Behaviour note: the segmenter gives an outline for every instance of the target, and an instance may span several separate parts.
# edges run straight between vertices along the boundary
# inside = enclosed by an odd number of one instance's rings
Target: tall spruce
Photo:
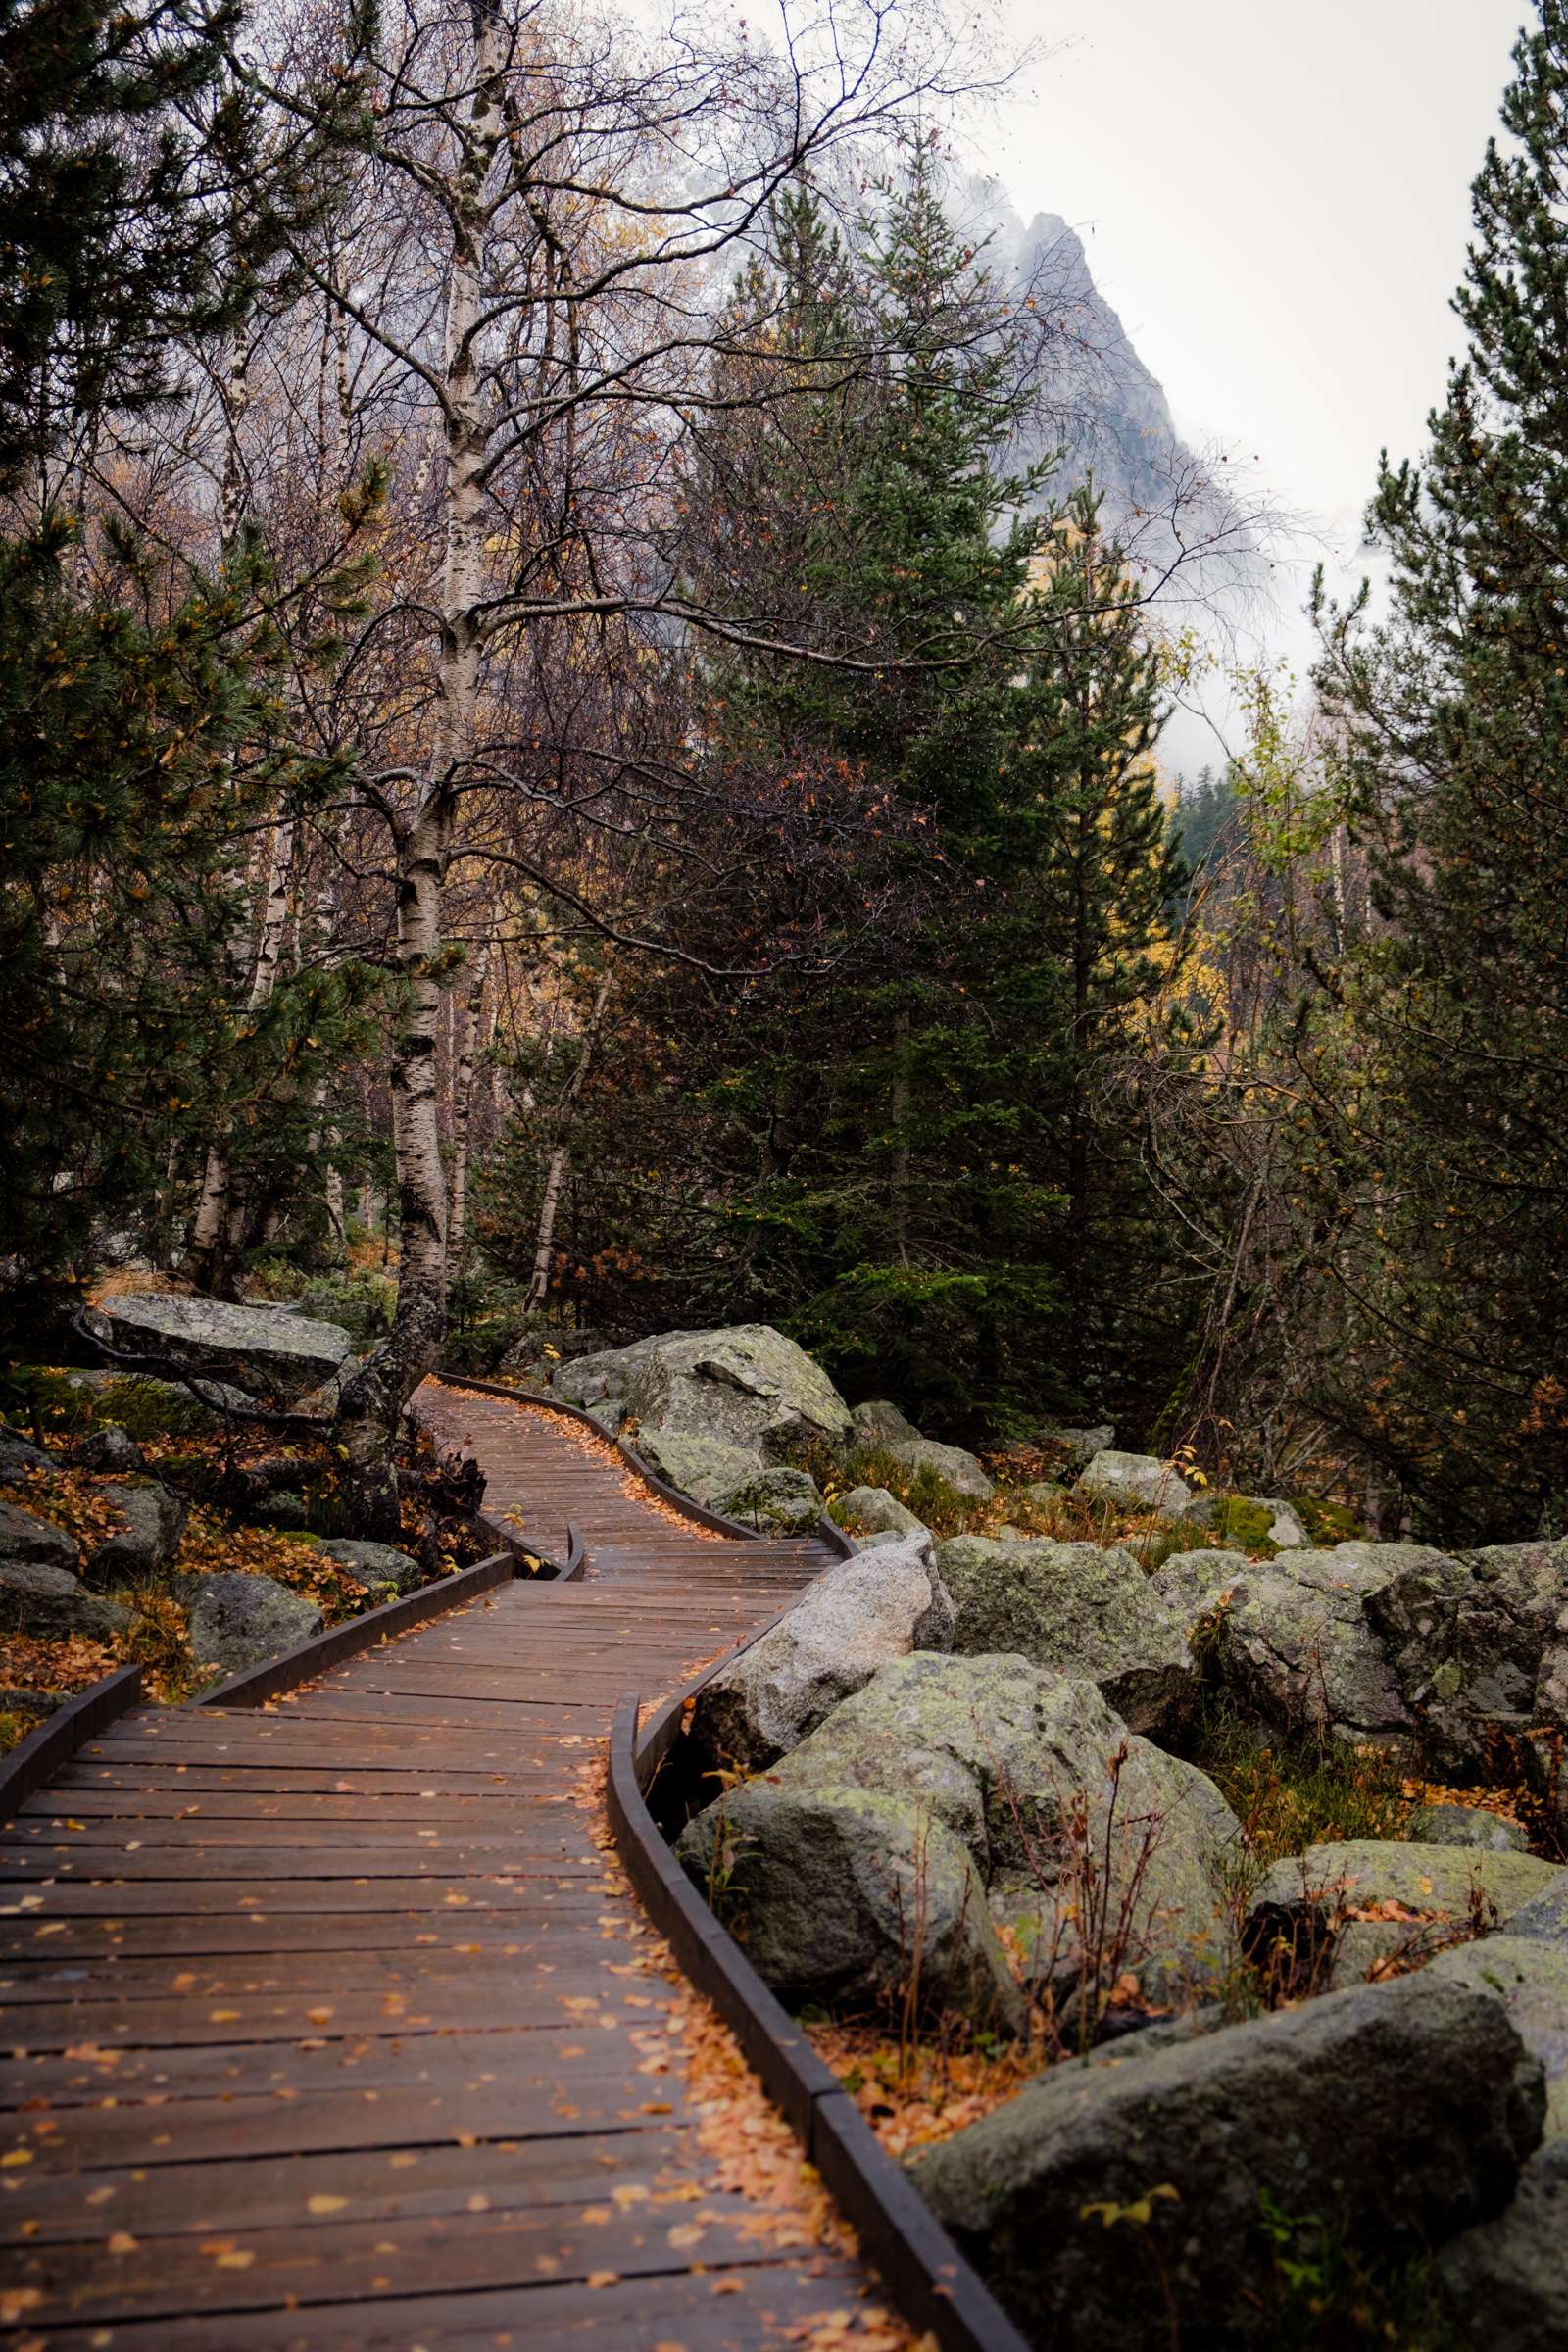
[[[1524,1535],[1568,1524],[1568,250],[1561,220],[1568,162],[1568,8],[1542,0],[1539,25],[1520,37],[1501,125],[1473,188],[1474,245],[1455,306],[1467,337],[1420,464],[1384,465],[1370,519],[1392,562],[1394,612],[1386,626],[1369,626],[1364,606],[1324,616],[1330,642],[1317,683],[1339,730],[1338,782],[1371,853],[1376,925],[1352,957],[1319,1042],[1342,1095],[1317,1165],[1335,1266],[1351,1304],[1348,1343],[1323,1381],[1324,1399],[1409,1497],[1419,1524],[1446,1535]]]
[[[617,1302],[652,1324],[670,1311],[783,1321],[857,1394],[894,1391],[950,1431],[978,1436],[1127,1389],[1141,1234],[1112,1247],[1115,1217],[1136,1192],[1130,1114],[1105,1081],[1133,1009],[1151,991],[1173,877],[1148,760],[1159,703],[1136,599],[1088,501],[1057,517],[1038,477],[1013,478],[1004,453],[1029,392],[1006,329],[1006,302],[948,224],[929,157],[919,156],[861,240],[843,250],[805,192],[779,212],[771,264],[740,290],[757,319],[746,367],[777,370],[789,392],[761,415],[721,408],[692,466],[690,563],[753,641],[703,667],[698,683],[712,772],[767,780],[782,808],[778,846],[735,904],[714,843],[685,883],[689,943],[711,962],[757,966],[753,981],[626,970],[578,1114],[592,1134],[592,1177],[570,1210],[565,1281],[591,1314],[608,1304],[595,1263],[638,1261]],[[506,1182],[543,1158],[526,1115]],[[819,657],[787,660],[755,643],[769,634]]]

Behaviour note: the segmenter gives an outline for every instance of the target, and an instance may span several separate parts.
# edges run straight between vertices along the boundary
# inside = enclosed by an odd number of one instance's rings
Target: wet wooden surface
[[[858,2265],[783,2244],[744,2195],[717,2189],[668,2025],[675,1988],[603,1836],[590,1791],[615,1699],[632,1689],[654,1701],[765,1625],[834,1555],[815,1542],[751,1544],[699,1532],[643,1493],[610,1448],[559,1416],[428,1383],[418,1408],[442,1441],[476,1452],[490,1481],[485,1503],[545,1551],[564,1556],[567,1517],[584,1531],[590,1573],[580,1585],[511,1583],[259,1710],[135,1710],[93,1740],[0,1834],[0,2340],[9,2346],[248,2349],[575,2345],[623,2352],[797,2344],[869,2286]]]

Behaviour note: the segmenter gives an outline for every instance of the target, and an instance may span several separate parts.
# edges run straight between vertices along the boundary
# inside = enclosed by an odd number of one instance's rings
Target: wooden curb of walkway
[[[316,1675],[514,1579],[514,1556],[510,1548],[372,1610],[351,1618],[262,1664],[241,1671],[187,1703],[191,1708],[259,1706],[312,1679]]]
[[[640,1700],[628,1695],[616,1707],[610,1743],[608,1801],[612,1831],[630,1879],[654,1925],[666,1937],[685,1975],[714,2005],[854,2228],[901,2313],[910,2325],[933,2335],[944,2352],[1028,2352],[1024,2338],[878,2141],[853,2101],[702,1898],[662,1838],[648,1808],[646,1793],[678,1738],[683,1706],[697,1683],[661,1708],[639,1737]]]
[[[113,1672],[73,1696],[46,1718],[0,1761],[0,1824],[11,1819],[31,1795],[48,1783],[96,1733],[136,1704],[141,1694],[139,1666],[129,1665]]]

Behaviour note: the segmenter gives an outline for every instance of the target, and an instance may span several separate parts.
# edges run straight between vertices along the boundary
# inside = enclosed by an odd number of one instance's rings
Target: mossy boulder
[[[659,1478],[711,1509],[723,1509],[726,1496],[762,1474],[761,1457],[743,1447],[682,1430],[656,1428],[638,1433],[635,1449]]]
[[[823,1441],[836,1449],[848,1444],[853,1428],[850,1410],[823,1370],[793,1342],[768,1325],[744,1325],[720,1329],[657,1335],[622,1348],[581,1357],[558,1367],[551,1381],[556,1394],[592,1410],[613,1400],[638,1424],[640,1450],[649,1432],[675,1433],[742,1450],[759,1462],[782,1462],[803,1441]]]
[[[1193,1635],[1205,1659],[1205,1669],[1224,1686],[1245,1717],[1288,1737],[1311,1732],[1360,1741],[1410,1739],[1418,1727],[1390,1654],[1369,1613],[1369,1600],[1416,1560],[1441,1557],[1404,1544],[1343,1544],[1331,1550],[1289,1550],[1268,1563],[1250,1564],[1226,1581]]]
[[[717,1507],[726,1515],[746,1525],[787,1536],[812,1535],[818,1526],[826,1504],[813,1479],[804,1470],[780,1466],[760,1469],[722,1496]]]
[[[1500,1851],[1528,1851],[1529,1835],[1521,1824],[1483,1808],[1454,1803],[1437,1803],[1414,1808],[1405,1826],[1408,1838],[1414,1841]]]
[[[1428,1978],[1459,1984],[1498,1999],[1525,2046],[1542,2063],[1547,2094],[1543,2135],[1548,2140],[1568,2135],[1568,1948],[1502,1933],[1443,1952],[1428,1965]]]
[[[675,1848],[694,1883],[708,1894],[765,1981],[788,2001],[901,2008],[907,1999],[924,2015],[955,2013],[989,2031],[1017,2032],[1024,2005],[991,1923],[981,1883],[964,1845],[918,1799],[852,1787],[799,1787],[770,1774],[737,1788],[687,1826]]]
[[[945,1648],[951,1639],[954,1608],[936,1567],[929,1539],[923,1531],[840,1563],[820,1576],[780,1621],[703,1685],[696,1697],[689,1733],[693,1754],[707,1770],[757,1773],[792,1750],[839,1702],[862,1687],[880,1667],[917,1648]]]
[[[266,1575],[225,1570],[181,1581],[187,1602],[190,1649],[198,1664],[232,1673],[267,1662],[321,1632],[323,1620],[319,1605]]]
[[[1465,1934],[1473,1927],[1508,1928],[1514,1915],[1565,1880],[1559,1866],[1520,1853],[1404,1841],[1348,1840],[1324,1843],[1272,1865],[1256,1887],[1243,1933],[1247,1948],[1270,1966],[1310,1982],[1317,1954],[1332,1951],[1337,1983],[1357,1975],[1394,1950],[1422,1954],[1443,1938],[1424,1933],[1430,1928]],[[1340,1937],[1350,1937],[1343,1954],[1332,1949]]]
[[[1054,1673],[1093,1681],[1118,1715],[1138,1734],[1171,1737],[1190,1716],[1198,1696],[1198,1683],[1179,1621],[1127,1551],[1084,1543],[958,1536],[939,1544],[936,1560],[956,1611],[952,1647],[961,1655],[1013,1652]]]
[[[851,1409],[855,1443],[861,1447],[872,1448],[920,1440],[921,1433],[892,1400],[878,1399],[861,1402]]]
[[[1553,1665],[1568,1605],[1568,1540],[1488,1547],[1455,1555],[1410,1547],[1340,1547],[1408,1551],[1411,1556],[1367,1597],[1367,1614],[1387,1648],[1403,1697],[1421,1722],[1424,1743],[1446,1770],[1485,1770],[1500,1738],[1521,1737],[1540,1723],[1568,1729],[1568,1686],[1554,1690]]]
[[[0,1559],[0,1632],[19,1632],[40,1640],[77,1636],[108,1642],[132,1624],[131,1609],[89,1591],[77,1576],[57,1563],[12,1559]]]
[[[1563,2258],[1568,2239],[1568,2137],[1550,2140],[1524,2169],[1514,2200],[1497,2218],[1463,2232],[1444,2250],[1438,2263],[1461,2344],[1496,2346],[1499,2352],[1561,2352],[1568,2339],[1568,2263]]]
[[[1417,1978],[1337,1994],[1140,2055],[1136,2037],[1103,2063],[1052,2067],[1002,2107],[915,2159],[909,2175],[921,2196],[986,2278],[1032,2344],[1108,2352],[1168,2352],[1168,2346],[1257,2342],[1257,2319],[1280,2289],[1279,2252],[1264,2200],[1289,2217],[1318,2216],[1358,2258],[1420,2253],[1503,2209],[1541,2133],[1544,2098],[1540,2063],[1524,2049],[1499,2001],[1457,1984]]]
[[[937,1478],[956,1494],[973,1499],[988,1499],[995,1492],[995,1484],[976,1456],[963,1448],[920,1438],[884,1445],[881,1449],[907,1472],[912,1482],[924,1473]]]
[[[1078,1477],[1075,1491],[1083,1497],[1106,1501],[1117,1508],[1155,1512],[1170,1518],[1183,1518],[1194,1498],[1193,1491],[1179,1472],[1159,1458],[1107,1448],[1096,1452]]]
[[[835,1498],[832,1507],[834,1519],[846,1532],[856,1537],[903,1537],[926,1532],[916,1515],[885,1489],[861,1486],[850,1490]]]

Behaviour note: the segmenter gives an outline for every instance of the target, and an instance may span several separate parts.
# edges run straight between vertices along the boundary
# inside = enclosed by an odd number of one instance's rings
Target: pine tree
[[[652,1325],[668,1306],[709,1319],[783,1320],[856,1393],[895,1393],[950,1430],[980,1435],[1126,1386],[1143,1236],[1102,1248],[1136,1192],[1130,1121],[1102,1082],[1155,976],[1164,899],[1176,884],[1146,757],[1160,710],[1133,593],[1088,501],[1077,505],[1032,591],[1039,479],[1012,480],[1002,461],[1017,406],[1001,302],[951,232],[923,157],[863,244],[844,253],[806,195],[780,213],[772,267],[741,290],[756,318],[745,368],[784,377],[784,398],[724,417],[701,448],[693,485],[694,589],[750,626],[837,659],[805,663],[747,646],[703,670],[715,802],[739,770],[785,805],[772,857],[748,858],[744,893],[730,896],[743,850],[710,834],[682,883],[690,943],[711,962],[763,967],[755,983],[725,986],[671,970],[623,979],[581,1112],[593,1124],[592,1178],[570,1209],[568,1265],[586,1312],[604,1311],[595,1259],[638,1260],[617,1303]],[[1103,1279],[1106,1315],[1087,1295]]]
[[[1385,465],[1370,515],[1393,563],[1394,617],[1371,628],[1363,607],[1323,616],[1331,635],[1318,684],[1343,739],[1337,778],[1371,855],[1377,929],[1352,958],[1322,1038],[1348,1098],[1323,1164],[1337,1266],[1351,1306],[1346,1355],[1323,1383],[1329,1404],[1412,1498],[1422,1523],[1446,1535],[1530,1533],[1568,1515],[1568,254],[1560,220],[1568,148],[1568,8],[1543,0],[1538,27],[1520,37],[1502,122],[1473,188],[1475,242],[1456,307],[1468,336],[1421,464]]]

